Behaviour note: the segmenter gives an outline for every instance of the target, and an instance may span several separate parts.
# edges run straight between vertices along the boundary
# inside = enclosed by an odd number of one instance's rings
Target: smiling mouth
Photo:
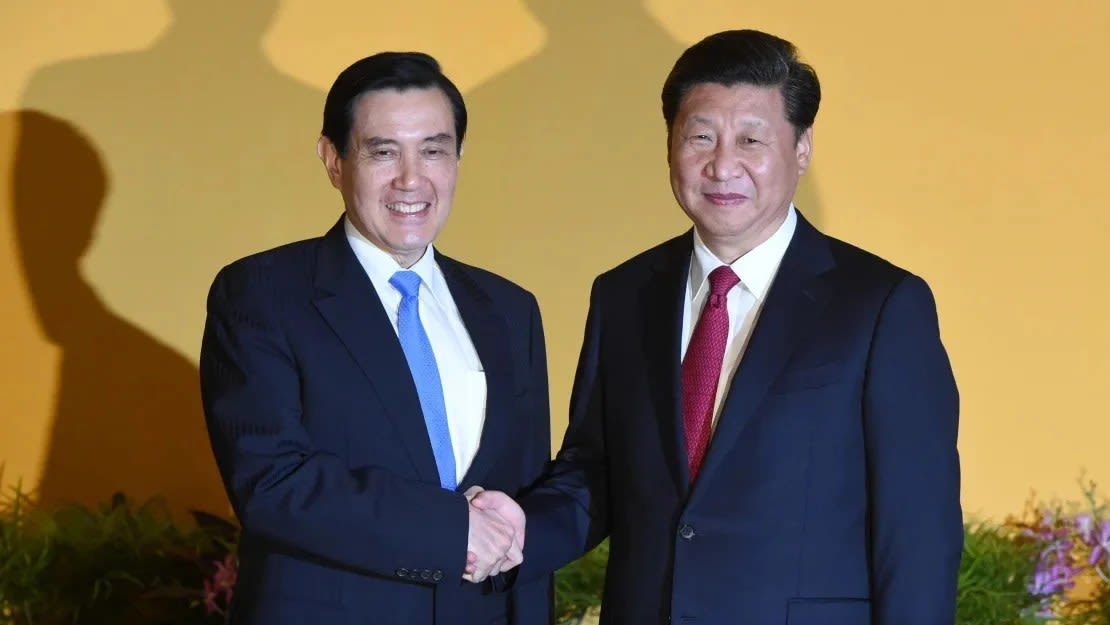
[[[392,202],[385,205],[391,212],[407,215],[415,214],[424,211],[430,207],[430,203],[426,202],[417,202],[413,203],[401,202]]]
[[[740,203],[748,198],[745,195],[737,193],[704,193],[704,197],[712,203],[719,205],[731,205]]]

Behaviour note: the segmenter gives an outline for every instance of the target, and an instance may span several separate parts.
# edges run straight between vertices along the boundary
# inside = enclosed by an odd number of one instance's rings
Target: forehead
[[[717,83],[699,83],[690,88],[684,95],[680,102],[676,123],[689,123],[697,118],[716,121],[731,120],[746,120],[774,125],[787,124],[784,101],[780,88],[776,86],[759,86],[748,84],[725,85]]]
[[[435,87],[399,90],[390,89],[368,92],[359,97],[354,106],[352,117],[352,133],[356,136],[363,136],[414,132],[429,136],[442,133],[454,134],[454,123],[453,112],[449,99],[443,91]]]

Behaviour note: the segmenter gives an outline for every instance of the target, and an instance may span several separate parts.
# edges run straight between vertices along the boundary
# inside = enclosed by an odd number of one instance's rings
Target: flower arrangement
[[[232,521],[204,513],[194,513],[195,527],[182,528],[157,501],[136,505],[121,494],[97,509],[73,506],[51,511],[36,509],[30,496],[16,488],[0,493],[0,625],[160,624],[173,625],[216,625],[225,623],[237,576],[236,547],[239,527]],[[967,523],[957,591],[957,624],[962,625],[1110,625],[1110,511],[1097,500],[1094,483],[1085,485],[1083,504],[1028,504],[1022,516],[1001,524]],[[556,619],[559,624],[577,623],[600,606],[609,546],[605,543],[555,574]]]
[[[1037,549],[1034,572],[1027,591],[1037,600],[1035,615],[1043,621],[1079,625],[1110,625],[1110,517],[1107,513],[1107,505],[1098,499],[1095,482],[1086,482],[1082,487],[1085,502],[1080,506],[1059,504],[1041,505],[1031,502],[1027,507],[1024,519],[1011,522]]]

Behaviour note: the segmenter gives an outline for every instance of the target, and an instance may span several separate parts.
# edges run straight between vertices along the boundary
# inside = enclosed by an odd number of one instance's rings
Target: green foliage
[[[218,564],[234,552],[237,526],[217,517],[197,513],[195,526],[183,529],[157,501],[136,506],[121,495],[95,510],[76,505],[49,511],[36,508],[31,498],[17,487],[0,494],[0,625],[215,625],[224,619],[221,614],[209,614],[203,603],[207,582],[209,593],[220,576]],[[1088,580],[1088,592],[1052,604],[1061,616],[1047,619],[1034,616],[1039,602],[1028,590],[1045,543],[1036,533],[1037,523],[1011,521],[1004,524],[975,523],[966,525],[957,594],[957,624],[962,625],[1030,625],[1049,622],[1055,625],[1110,625],[1110,582],[1095,576]],[[555,574],[556,623],[571,624],[600,605],[610,547],[607,540],[593,550]],[[1033,517],[1043,516],[1039,507]]]
[[[1007,527],[983,523],[965,525],[963,553],[959,572],[957,598],[957,624],[962,625],[1023,625],[1042,622],[1032,615],[1038,604],[1027,589],[1034,571],[1039,545],[1022,537],[1018,532]]]
[[[0,496],[0,605],[4,609],[0,621],[6,625],[59,625],[72,623],[189,625],[216,622],[207,618],[204,610],[197,607],[208,561],[223,549],[218,532],[180,529],[166,509],[154,501],[137,507],[120,494],[97,510],[74,505],[51,511],[36,509],[29,496],[17,487]]]
[[[599,608],[609,553],[609,542],[605,540],[595,548],[577,560],[557,571],[555,577],[555,607],[556,623],[562,625],[574,622],[589,610]]]

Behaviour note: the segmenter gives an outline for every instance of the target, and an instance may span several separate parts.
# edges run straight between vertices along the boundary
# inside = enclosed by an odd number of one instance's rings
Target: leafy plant
[[[555,609],[556,623],[563,625],[576,622],[588,611],[600,607],[609,553],[609,543],[606,539],[594,549],[555,573]]]
[[[1037,599],[1029,591],[1040,546],[1026,537],[1016,528],[981,522],[965,525],[963,551],[958,578],[957,597],[957,624],[962,625],[1023,625],[1042,622],[1036,615]]]
[[[53,510],[36,508],[32,498],[17,486],[0,493],[0,625],[140,625],[215,625],[221,622],[235,582],[237,525],[214,515],[195,513],[194,525],[184,529],[157,500],[137,506],[120,494],[96,510],[76,505]],[[966,524],[957,593],[957,624],[962,625],[1110,625],[1110,512],[1096,501],[1093,483],[1085,488],[1087,506],[1044,505],[1031,501],[1022,517],[999,524],[980,522]],[[559,625],[578,623],[584,615],[600,607],[610,546],[608,541],[555,573],[555,615]]]
[[[220,622],[191,607],[200,602],[204,575],[223,548],[212,530],[180,529],[166,508],[155,501],[136,506],[120,494],[96,510],[74,505],[50,511],[37,508],[29,495],[17,486],[0,496],[0,605],[7,625],[57,625],[77,623],[188,625]]]

